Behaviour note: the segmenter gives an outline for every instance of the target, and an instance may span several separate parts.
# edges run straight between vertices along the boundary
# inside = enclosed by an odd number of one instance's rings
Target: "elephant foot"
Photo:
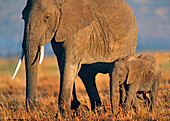
[[[89,110],[88,106],[82,104],[76,109],[78,110],[73,110],[73,113],[72,118],[78,117],[82,118],[86,118],[90,116],[90,108]]]
[[[78,100],[73,100],[71,103],[71,109],[73,110],[77,110],[81,104]]]
[[[56,114],[54,118],[56,118],[58,120],[67,120],[71,119],[71,116],[66,114],[65,112],[60,112],[56,113]]]
[[[149,109],[150,113],[155,114],[157,112],[154,112],[158,109],[155,107],[153,107],[153,104],[150,104]]]
[[[124,108],[124,104],[125,105],[123,102],[119,102],[118,106],[119,104],[119,107]]]
[[[130,106],[128,105],[127,107],[127,104],[123,103],[122,106],[123,115],[124,113],[126,117],[127,115],[128,114],[130,110]]]
[[[79,104],[78,108],[75,110],[70,111],[73,113],[68,114],[70,115],[66,114],[65,110],[62,110],[60,108],[60,111],[58,111],[58,114],[57,112],[54,118],[56,118],[58,120],[68,120],[73,119],[77,117],[82,117],[80,118],[84,117],[83,118],[91,116],[90,115],[90,111],[89,113],[90,109],[85,105]]]
[[[71,117],[70,110],[66,110],[60,107],[59,108],[59,109],[54,118],[56,118],[58,121],[58,119],[61,120],[67,120],[71,119]]]
[[[27,99],[26,102],[26,109],[27,113],[31,114],[29,113],[34,114],[35,111],[36,113],[35,109],[36,111],[36,105],[37,105],[34,101],[34,104],[31,100]]]

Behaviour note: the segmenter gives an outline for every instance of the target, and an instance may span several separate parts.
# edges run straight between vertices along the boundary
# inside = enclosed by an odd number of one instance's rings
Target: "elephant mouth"
[[[23,47],[22,49],[18,60],[18,62],[16,66],[15,70],[13,74],[12,79],[14,79],[17,73],[18,72],[22,62],[24,55],[25,55]],[[40,47],[39,56],[39,64],[41,64],[44,58],[44,45]]]

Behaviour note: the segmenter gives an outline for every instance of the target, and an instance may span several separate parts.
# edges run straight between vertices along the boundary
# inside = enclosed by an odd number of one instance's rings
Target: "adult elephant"
[[[99,72],[101,68],[103,62],[106,63],[112,62],[118,58],[123,57],[134,54],[136,50],[137,38],[137,26],[135,18],[131,9],[127,2],[124,0],[28,0],[26,6],[23,11],[23,18],[25,22],[24,36],[22,46],[23,50],[19,62],[19,64],[25,54],[26,76],[26,102],[30,104],[35,103],[36,90],[37,82],[37,71],[39,56],[40,51],[40,62],[42,62],[43,52],[43,46],[52,40],[53,48],[57,56],[59,63],[59,67],[61,76],[60,81],[60,89],[58,102],[59,110],[62,115],[69,114],[69,111],[71,103],[71,95],[73,88],[73,86],[76,76],[80,73],[81,78],[84,78],[83,81],[88,88],[87,82],[93,83],[89,81],[86,82],[87,77],[84,76],[91,76],[88,78],[94,80],[94,74],[87,71],[93,72],[93,69],[97,71],[94,72]],[[95,83],[87,89],[88,95],[95,92],[98,96],[98,93],[96,93],[97,89],[94,89]],[[93,89],[94,92],[88,93],[89,89]],[[86,75],[85,72],[89,73]]]

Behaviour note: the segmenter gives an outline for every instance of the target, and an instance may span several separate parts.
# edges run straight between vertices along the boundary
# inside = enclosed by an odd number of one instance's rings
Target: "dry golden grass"
[[[25,79],[25,75],[24,62],[21,67],[18,73],[14,80],[11,80],[12,74],[17,62],[17,58],[4,59],[0,59],[0,120],[5,119],[17,120],[21,119],[36,120],[55,120],[56,113],[58,112],[57,104],[59,89],[59,79],[60,77],[56,59],[53,55],[46,57],[41,65],[39,65],[38,79],[37,90],[37,106],[33,115],[32,113],[28,114],[25,109],[25,86],[26,84]],[[127,120],[166,120],[170,119],[170,60],[170,53],[161,53],[151,52],[147,54],[153,55],[156,59],[160,65],[162,72],[162,79],[158,96],[157,105],[158,108],[155,114],[148,113],[148,107],[141,102],[142,108],[141,114],[137,115],[132,111],[129,115],[125,116],[122,110],[118,105],[118,91],[116,94],[117,98],[116,99],[116,106],[115,111],[120,112],[116,117],[112,114],[110,106],[109,93],[109,78],[108,74],[105,75],[101,74],[97,74],[96,81],[97,85],[101,99],[106,110],[105,113],[103,108],[99,109],[100,115],[97,113],[91,111],[87,111],[87,110],[84,106],[80,106],[77,112],[73,111],[72,114],[72,118],[67,119],[70,120]],[[84,105],[88,106],[90,109],[90,102],[86,92],[83,84],[78,77],[76,80],[76,86],[78,98],[80,102]]]

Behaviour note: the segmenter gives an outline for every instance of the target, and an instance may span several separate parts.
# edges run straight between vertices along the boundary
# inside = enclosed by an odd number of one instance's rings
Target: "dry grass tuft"
[[[38,77],[37,94],[37,102],[36,107],[34,112],[27,113],[25,109],[25,84],[26,86],[25,78],[25,74],[24,63],[19,72],[14,80],[11,80],[12,74],[14,69],[17,62],[17,58],[4,59],[0,59],[0,120],[26,120],[24,119],[31,120],[55,120],[58,109],[57,105],[59,90],[59,78],[60,78],[56,60],[55,57],[46,57],[42,64],[39,67]],[[170,58],[170,53],[147,53],[154,56],[160,65],[162,72],[162,80],[160,85],[160,89],[158,95],[157,106],[157,110],[154,115],[148,111],[149,107],[141,101],[140,102],[142,109],[141,113],[137,115],[132,109],[126,116],[121,107],[118,106],[118,89],[116,95],[116,100],[115,115],[113,115],[110,107],[109,90],[109,79],[108,74],[105,75],[101,74],[97,74],[96,81],[100,96],[104,106],[100,108],[93,112],[89,110],[90,106],[90,102],[84,86],[79,78],[76,79],[76,86],[78,98],[82,105],[78,109],[77,111],[72,111],[71,117],[66,120],[73,120],[77,121],[82,120],[123,120],[127,121],[132,120],[169,120],[170,118]],[[61,119],[59,116],[57,120]]]

